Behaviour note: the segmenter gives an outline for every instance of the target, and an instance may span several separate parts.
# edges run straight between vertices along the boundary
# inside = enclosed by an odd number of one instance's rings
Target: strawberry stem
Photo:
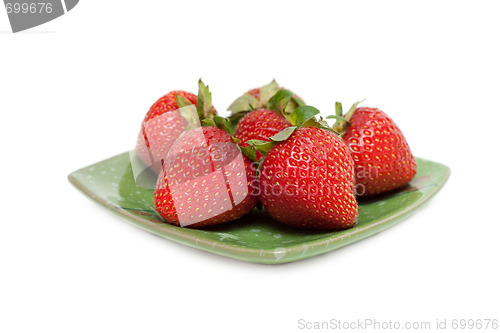
[[[328,116],[327,119],[337,119],[337,120],[333,126],[332,125],[333,130],[339,133],[344,133],[347,128],[350,124],[350,122],[349,122],[357,108],[357,106],[365,100],[365,99],[362,100],[354,103],[346,114],[342,117],[342,105],[340,102],[336,102],[336,115],[334,116]]]

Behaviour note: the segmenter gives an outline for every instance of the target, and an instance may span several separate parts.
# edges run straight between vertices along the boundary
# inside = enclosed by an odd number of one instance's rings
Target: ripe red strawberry
[[[257,140],[270,141],[270,138],[284,129],[292,125],[282,116],[273,110],[265,109],[259,109],[248,113],[239,121],[234,134],[234,137],[240,140],[238,143],[241,147],[248,147],[247,140]],[[263,156],[257,152],[256,160],[258,160]]]
[[[234,134],[234,137],[239,140],[238,144],[242,147],[248,147],[247,141],[251,140],[270,141],[270,138],[286,128],[296,124],[296,118],[291,114],[287,114],[285,110],[292,101],[294,94],[288,90],[280,89],[277,93],[270,98],[266,108],[259,109],[244,113],[244,111],[232,117],[238,119],[237,117],[242,114],[245,114],[237,124]],[[260,160],[262,154],[256,151],[256,160]]]
[[[234,220],[241,217],[251,211],[257,203],[258,198],[255,192],[257,187],[255,171],[252,167],[249,159],[242,154],[228,133],[215,126],[199,127],[189,131],[175,142],[165,160],[159,177],[154,195],[155,207],[158,213],[169,223],[176,225],[198,228],[222,223]]]
[[[148,166],[159,172],[162,160],[167,153],[174,142],[187,128],[188,122],[178,109],[190,105],[195,105],[203,112],[198,112],[201,118],[210,117],[217,112],[211,105],[211,98],[207,87],[200,80],[199,83],[201,95],[198,96],[188,92],[179,90],[170,92],[163,96],[155,102],[147,113],[142,123],[140,132],[137,141],[135,152],[139,159]],[[178,105],[180,100],[182,105]],[[209,103],[208,112],[207,107]]]
[[[262,140],[269,141],[269,138],[284,129],[292,125],[283,117],[273,110],[265,109],[258,109],[247,114],[240,120],[236,128],[234,135],[239,140],[244,143],[249,140]]]
[[[355,165],[356,183],[356,188],[358,196],[370,196],[390,191],[401,187],[409,183],[416,174],[417,166],[409,146],[401,131],[391,118],[378,108],[362,107],[356,108],[356,103],[345,118],[349,123],[340,121],[337,129],[344,131],[343,138],[351,153]]]
[[[358,209],[355,197],[353,161],[346,146],[340,137],[327,129],[315,127],[318,123],[311,123],[308,117],[302,117],[304,126],[312,127],[290,127],[271,138],[272,142],[259,144],[261,148],[268,149],[260,170],[259,184],[260,192],[259,198],[268,213],[276,220],[293,227],[321,230],[335,230],[348,228],[353,226],[357,220]],[[301,107],[296,110],[302,110],[306,107]]]

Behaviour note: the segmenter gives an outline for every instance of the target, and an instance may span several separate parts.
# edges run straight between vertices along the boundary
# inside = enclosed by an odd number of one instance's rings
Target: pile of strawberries
[[[300,97],[281,87],[274,81],[260,88],[250,90],[230,105],[231,115],[227,118],[220,116],[212,105],[212,98],[208,87],[200,79],[198,95],[182,91],[173,91],[160,98],[149,110],[142,124],[136,147],[137,157],[158,175],[154,197],[155,209],[169,224],[185,227],[200,228],[236,220],[256,208],[259,202],[272,218],[291,227],[321,230],[337,230],[349,228],[356,224],[358,213],[357,197],[372,196],[398,189],[406,185],[416,174],[416,162],[400,129],[386,114],[377,108],[361,107],[356,103],[344,115],[341,103],[336,103],[335,114],[323,119],[316,108],[306,105]],[[336,119],[331,127],[325,119]]]

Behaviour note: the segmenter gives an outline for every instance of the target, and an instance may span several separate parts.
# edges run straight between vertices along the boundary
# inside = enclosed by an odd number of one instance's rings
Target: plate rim
[[[112,204],[101,197],[96,195],[75,176],[78,172],[113,159],[129,152],[124,152],[73,171],[67,177],[71,184],[91,200],[110,210],[115,214],[125,219],[128,223],[161,237],[208,252],[234,259],[249,262],[264,264],[277,264],[296,261],[325,253],[369,237],[391,227],[399,221],[413,213],[435,195],[447,183],[452,170],[447,166],[441,163],[418,157],[416,159],[438,165],[444,168],[445,172],[440,182],[423,198],[392,215],[382,218],[362,227],[358,228],[351,232],[347,229],[345,233],[317,240],[310,240],[303,243],[272,249],[247,248],[229,244],[218,240],[211,240],[184,232],[184,228],[167,225],[168,229],[159,229],[157,223],[138,217],[127,210]],[[305,246],[307,250],[324,247],[325,251],[314,253],[309,256],[295,257],[304,251]],[[280,257],[281,253],[275,251],[279,249],[285,250],[285,254]],[[371,234],[363,235],[367,232],[369,233],[371,229],[375,229]],[[329,247],[332,243],[338,246]],[[365,237],[356,238],[360,234]]]

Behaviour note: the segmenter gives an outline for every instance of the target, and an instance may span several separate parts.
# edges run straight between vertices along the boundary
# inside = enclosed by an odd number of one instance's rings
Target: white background
[[[494,1],[343,2],[321,1],[83,1],[61,18],[22,33],[12,34],[5,11],[0,8],[0,133],[1,139],[0,332],[299,332],[298,321],[352,320],[370,318],[381,321],[432,321],[457,318],[500,319],[499,218],[497,214],[500,74],[499,21],[500,4]],[[336,99],[348,104],[366,97],[364,105],[377,106],[393,117],[405,134],[415,155],[447,164],[453,170],[448,184],[417,214],[385,232],[336,251],[299,262],[276,266],[250,264],[206,253],[151,235],[124,222],[82,195],[65,178],[72,171],[133,148],[142,118],[151,104],[164,93],[178,88],[195,92],[199,76],[211,87],[215,106],[223,111],[235,97],[274,78],[326,113],[332,112]]]

